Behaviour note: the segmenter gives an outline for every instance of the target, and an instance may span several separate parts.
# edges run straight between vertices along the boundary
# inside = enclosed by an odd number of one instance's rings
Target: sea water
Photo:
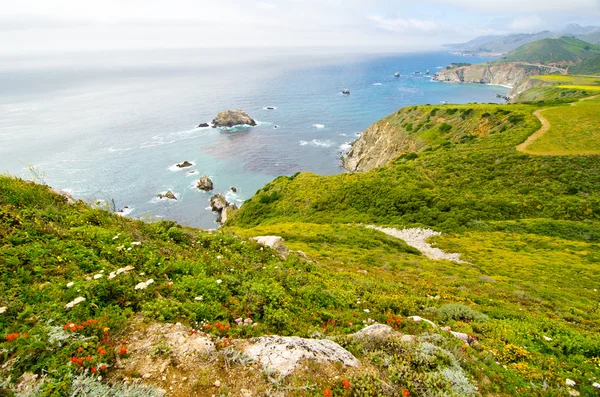
[[[32,179],[30,168],[46,183],[91,203],[100,200],[115,204],[118,210],[127,206],[127,216],[148,219],[172,219],[186,225],[215,229],[215,216],[208,207],[210,195],[224,193],[228,200],[240,205],[266,183],[280,175],[291,175],[300,171],[321,174],[341,173],[340,157],[363,130],[373,123],[402,107],[415,104],[497,102],[496,94],[506,94],[508,90],[502,87],[437,83],[424,73],[428,68],[432,74],[452,62],[464,62],[464,58],[446,53],[387,55],[359,54],[346,55],[296,54],[291,51],[174,50],[61,55],[0,59],[0,171]],[[219,111],[241,108],[258,122],[257,127],[228,130],[195,127],[200,123],[210,122]],[[204,173],[214,181],[214,192],[204,192],[195,188],[195,182]],[[157,195],[168,190],[174,191],[178,200],[158,199]],[[192,167],[181,169],[174,165],[185,160],[192,162]],[[483,62],[486,58],[469,58],[470,63]],[[346,87],[351,95],[341,94]]]

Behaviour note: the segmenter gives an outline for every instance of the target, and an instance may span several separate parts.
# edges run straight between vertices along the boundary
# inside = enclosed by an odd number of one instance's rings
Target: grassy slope
[[[577,63],[583,60],[600,55],[600,46],[599,46],[574,38],[563,37],[558,39],[545,39],[526,44],[510,52],[499,60],[492,62],[492,64],[500,64],[512,62],[523,62],[548,64]]]
[[[578,75],[591,75],[600,76],[600,56],[598,56],[593,58],[587,59],[576,65],[569,67],[569,74]]]
[[[596,98],[575,103],[571,106],[567,107],[559,107],[545,110],[542,115],[551,123],[551,128],[544,134],[528,146],[528,150],[533,153],[540,154],[600,154],[600,126],[598,122],[598,118],[600,114],[600,99]]]

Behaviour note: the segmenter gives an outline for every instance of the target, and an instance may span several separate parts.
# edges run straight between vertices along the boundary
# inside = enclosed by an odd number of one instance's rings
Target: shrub
[[[452,127],[450,124],[446,123],[440,123],[442,124],[438,125],[438,130],[443,133],[445,133],[449,132],[452,128]]]
[[[441,307],[439,311],[439,317],[442,322],[446,322],[449,320],[474,321],[483,321],[487,320],[487,316],[475,310],[468,306],[461,304],[446,304]]]

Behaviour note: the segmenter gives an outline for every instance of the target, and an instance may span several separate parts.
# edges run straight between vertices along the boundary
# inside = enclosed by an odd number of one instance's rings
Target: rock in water
[[[231,191],[235,193],[237,192],[237,188],[235,187],[231,187]]]
[[[218,194],[211,197],[210,202],[210,206],[212,211],[217,213],[217,217],[216,221],[221,224],[223,224],[227,221],[228,217],[228,212],[231,210],[235,210],[239,208],[236,204],[227,202],[226,197],[222,194]]]
[[[161,199],[165,198],[168,199],[173,200],[177,200],[177,198],[174,193],[170,190],[169,189],[166,193],[162,194],[162,193],[157,195],[158,198]]]
[[[211,179],[207,176],[206,175],[202,175],[198,181],[197,180],[196,187],[201,190],[208,191],[214,190],[213,189],[213,183]]]
[[[204,128],[209,127],[209,124],[207,123],[202,123],[200,124],[199,124],[197,128]]]
[[[397,72],[393,75],[396,77],[400,77],[400,73],[398,72]]]
[[[255,126],[257,125],[254,119],[253,119],[245,112],[239,109],[233,111],[229,110],[218,113],[217,117],[212,121],[213,128],[222,127],[228,127],[228,128],[240,125],[244,125]]]
[[[350,94],[350,90],[349,89],[345,89],[341,92],[343,93],[341,94],[348,95]]]
[[[179,168],[184,168],[189,167],[194,165],[190,162],[186,161],[183,162],[176,165]]]

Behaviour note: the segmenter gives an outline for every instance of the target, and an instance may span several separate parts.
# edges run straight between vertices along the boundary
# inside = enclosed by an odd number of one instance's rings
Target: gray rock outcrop
[[[230,128],[236,126],[242,125],[255,126],[257,125],[255,120],[251,118],[248,114],[240,109],[234,111],[228,110],[218,113],[216,118],[212,122],[213,128],[221,127]]]
[[[175,194],[170,190],[163,194],[162,193],[157,195],[158,198],[161,199],[177,200],[177,198]]]
[[[258,236],[251,239],[256,241],[260,244],[271,248],[278,252],[283,258],[287,257],[289,253],[289,249],[283,242],[283,238],[279,236]]]
[[[213,183],[211,179],[207,176],[206,175],[202,175],[198,181],[197,180],[196,187],[201,190],[208,191],[214,190],[213,189]]]
[[[186,168],[194,165],[192,163],[188,161],[184,161],[181,163],[175,165],[179,168]]]
[[[252,339],[250,344],[244,349],[244,354],[253,359],[261,363],[266,369],[280,373],[282,375],[288,375],[299,365],[301,361],[307,359],[319,362],[341,363],[343,365],[353,367],[357,367],[361,364],[352,354],[334,342],[329,340],[313,339],[307,339],[295,337],[267,336]]]
[[[236,204],[227,202],[226,197],[222,194],[216,194],[210,198],[210,206],[212,211],[217,213],[217,217],[216,221],[221,224],[223,224],[227,221],[228,217],[230,211],[238,209],[238,206]]]

